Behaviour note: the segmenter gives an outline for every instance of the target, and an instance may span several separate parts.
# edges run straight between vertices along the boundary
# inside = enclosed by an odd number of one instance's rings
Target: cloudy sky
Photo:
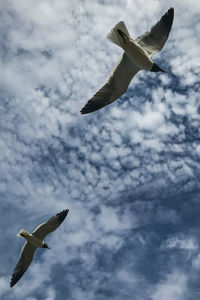
[[[200,171],[199,164],[200,160],[199,75],[200,3],[196,0],[159,1],[155,0],[67,0],[0,0],[0,134],[0,206],[1,259],[0,270],[0,298],[4,300],[44,300],[82,299],[93,300],[113,299],[118,300],[200,300],[200,253],[199,249],[200,239],[199,229],[200,225]],[[79,111],[103,83],[122,52],[120,48],[108,41],[105,36],[118,21],[124,20],[134,39],[148,30],[171,6],[175,8],[175,19],[169,38],[162,52],[155,55],[154,60],[169,74],[157,74],[140,71],[131,83],[128,92],[116,102],[92,114],[81,115]],[[30,232],[39,224],[67,207],[70,211],[62,226],[45,240],[52,250],[38,249],[34,261],[24,276],[13,289],[9,288],[10,279],[24,241],[15,236],[22,227]]]

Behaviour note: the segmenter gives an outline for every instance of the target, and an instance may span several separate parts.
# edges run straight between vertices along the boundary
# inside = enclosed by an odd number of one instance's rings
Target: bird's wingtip
[[[80,112],[82,115],[90,113],[89,112],[89,111],[85,109],[82,109]]]
[[[69,211],[69,209],[66,209],[62,211],[56,215],[59,220],[60,223],[62,223],[66,217]]]
[[[11,288],[20,280],[24,273],[22,272],[16,273],[14,272],[11,279],[10,284],[10,288]]]
[[[88,102],[80,111],[81,114],[87,114],[88,112]],[[92,102],[88,101],[90,105],[90,103]]]
[[[69,209],[66,209],[62,211],[61,214],[63,214],[67,215],[69,211]]]
[[[174,15],[174,8],[172,7],[168,10],[167,14],[170,15],[168,14],[173,15]]]

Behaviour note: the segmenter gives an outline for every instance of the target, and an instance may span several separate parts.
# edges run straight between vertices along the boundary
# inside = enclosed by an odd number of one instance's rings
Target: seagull
[[[30,234],[25,230],[21,229],[17,236],[26,239],[26,242],[22,248],[20,258],[13,272],[12,279],[11,277],[10,287],[12,288],[21,278],[28,268],[32,261],[34,253],[37,248],[43,248],[50,249],[47,244],[43,241],[46,235],[47,235],[57,229],[64,220],[66,217],[69,211],[70,210],[66,209],[52,217],[46,222],[41,224]]]
[[[81,114],[85,114],[93,112],[113,102],[124,94],[127,90],[131,80],[138,71],[142,70],[146,70],[154,72],[166,72],[151,60],[151,56],[161,50],[168,38],[172,25],[174,17],[174,8],[170,8],[153,27],[135,40],[132,39],[126,27],[125,23],[121,21],[115,25],[115,26],[107,36],[108,39],[119,46],[125,51],[111,72],[106,83],[99,89],[81,110]]]

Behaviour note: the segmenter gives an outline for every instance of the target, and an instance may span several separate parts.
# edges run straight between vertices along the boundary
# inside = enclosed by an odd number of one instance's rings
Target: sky
[[[1,235],[0,296],[1,300],[62,300],[66,299],[79,300],[129,299],[140,300],[200,300],[199,278],[200,274],[199,228],[200,198],[200,171],[199,164],[200,158],[199,75],[200,3],[196,0],[159,1],[155,0],[98,0],[42,0],[0,0],[0,164],[0,231]],[[161,52],[152,57],[157,64],[169,73],[164,74],[141,71],[133,79],[126,94],[112,104],[92,114],[81,115],[80,110],[105,81],[122,52],[120,48],[107,40],[106,35],[117,22],[124,20],[131,35],[135,38],[151,28],[171,6],[175,9],[174,21],[169,38]],[[67,207],[70,211],[62,226],[44,240],[52,250],[38,249],[31,265],[20,281],[10,290],[9,283],[24,242],[15,236],[22,227],[31,233],[36,226]]]

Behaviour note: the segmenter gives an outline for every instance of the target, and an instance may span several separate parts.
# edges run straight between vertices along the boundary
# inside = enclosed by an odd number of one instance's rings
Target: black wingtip
[[[87,114],[88,112],[88,105],[89,107],[88,103],[81,109],[80,113],[83,114]],[[89,102],[89,101],[88,100],[88,102]]]
[[[98,109],[87,109],[83,111],[81,111],[82,116],[83,115],[88,114],[96,111]]]
[[[174,15],[174,8],[172,7],[170,7],[167,12],[166,14],[170,15]]]
[[[11,288],[20,280],[24,273],[25,272],[16,273],[14,272],[11,279],[10,284],[10,288]]]
[[[60,223],[62,223],[66,217],[69,211],[69,209],[65,209],[67,210],[64,210],[57,214],[56,215],[59,220]]]
[[[17,278],[15,278],[14,280],[13,275],[10,282],[10,288],[11,288],[19,281],[15,279]]]
[[[87,109],[82,109],[80,112],[82,115],[91,113],[92,112],[96,111],[96,109],[92,109],[86,108]]]
[[[172,22],[173,21],[174,15],[174,8],[172,7],[168,10],[167,14],[172,18]]]
[[[174,9],[172,6],[165,14],[161,19],[161,21],[162,21],[164,25],[168,32],[169,30],[170,32],[173,23],[174,15]]]
[[[90,99],[85,106],[81,109],[80,113],[82,114],[86,114],[94,112],[106,106],[111,103],[113,102],[107,103],[109,102],[105,100],[103,101],[97,101]]]
[[[95,101],[91,99],[90,99],[85,106],[81,109],[80,113],[83,114],[87,114],[95,111],[101,108],[102,106],[102,105],[101,102],[99,106],[97,102],[96,104],[96,101]]]
[[[79,112],[82,114],[86,114],[88,113],[83,110],[85,109],[83,109]]]

